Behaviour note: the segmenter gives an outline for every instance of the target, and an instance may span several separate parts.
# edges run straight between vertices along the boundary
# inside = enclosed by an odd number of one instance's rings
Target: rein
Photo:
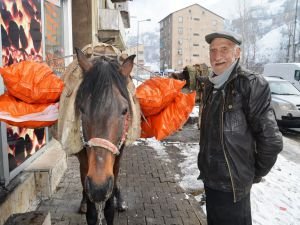
[[[102,138],[92,138],[87,141],[86,142],[83,133],[82,123],[81,116],[80,117],[80,134],[82,142],[84,147],[90,147],[88,148],[94,147],[98,147],[103,148],[109,151],[113,154],[115,155],[119,155],[120,153],[120,151],[119,150],[125,141],[127,136],[129,125],[129,115],[127,112],[126,118],[124,121],[124,128],[123,130],[121,139],[117,146],[110,141],[106,139]]]

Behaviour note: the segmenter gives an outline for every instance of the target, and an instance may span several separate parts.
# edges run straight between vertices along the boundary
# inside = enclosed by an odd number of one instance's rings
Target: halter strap
[[[110,151],[115,155],[119,155],[120,153],[116,145],[115,145],[111,142],[105,139],[101,138],[91,138],[87,143],[86,141],[87,147],[101,147],[106,149]]]
[[[83,135],[82,121],[80,116],[80,134],[82,142],[85,148],[86,147],[100,147],[105,149],[111,152],[115,155],[119,155],[120,153],[120,151],[119,150],[125,141],[127,137],[129,121],[129,114],[127,114],[124,123],[124,128],[123,130],[121,139],[117,146],[110,141],[106,139],[100,138],[92,138],[88,141],[86,142]]]

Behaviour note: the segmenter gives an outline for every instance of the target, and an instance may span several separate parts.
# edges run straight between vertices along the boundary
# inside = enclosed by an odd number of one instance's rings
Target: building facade
[[[208,44],[205,41],[204,36],[207,34],[215,31],[224,29],[224,18],[203,7],[198,4],[194,4],[192,5],[172,13],[160,21],[160,70],[173,69],[176,71],[181,71],[185,66],[203,63],[209,64]]]
[[[10,65],[25,60],[40,62],[45,61],[59,77],[62,74],[65,67],[73,59],[64,59],[63,56],[72,55],[72,38],[70,35],[72,32],[71,19],[71,0],[62,1],[60,0],[18,0],[14,1],[6,0],[1,0],[1,17],[0,21],[1,27],[1,53],[2,59],[0,63],[2,67]],[[31,129],[22,127],[11,126],[1,121],[0,177],[0,185],[6,185],[37,157],[41,154],[42,147],[46,145],[49,139],[48,128]],[[0,95],[5,92],[4,84],[1,78],[0,85]]]

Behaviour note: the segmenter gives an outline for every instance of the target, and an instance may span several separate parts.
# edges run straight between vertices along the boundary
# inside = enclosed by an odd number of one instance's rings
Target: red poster
[[[43,60],[42,57],[42,25],[41,4],[41,0],[0,0],[0,13],[1,15],[0,20],[1,28],[2,50],[2,66],[10,65],[25,60],[29,60],[38,62]],[[12,126],[7,125],[7,137],[8,147],[9,171],[11,171],[23,162],[42,147],[45,143],[45,128],[35,129],[30,129]]]
[[[2,65],[9,65],[26,59],[36,61],[42,61],[42,35],[41,2],[40,0],[17,0],[13,1],[9,0],[0,0],[0,8],[1,16],[0,20],[1,26],[2,48]]]

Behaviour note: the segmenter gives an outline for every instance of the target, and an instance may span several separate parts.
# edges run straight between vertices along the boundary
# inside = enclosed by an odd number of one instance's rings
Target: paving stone
[[[166,218],[165,216],[164,221],[165,219],[165,224],[168,225],[183,225],[183,223],[181,219],[182,218]]]

